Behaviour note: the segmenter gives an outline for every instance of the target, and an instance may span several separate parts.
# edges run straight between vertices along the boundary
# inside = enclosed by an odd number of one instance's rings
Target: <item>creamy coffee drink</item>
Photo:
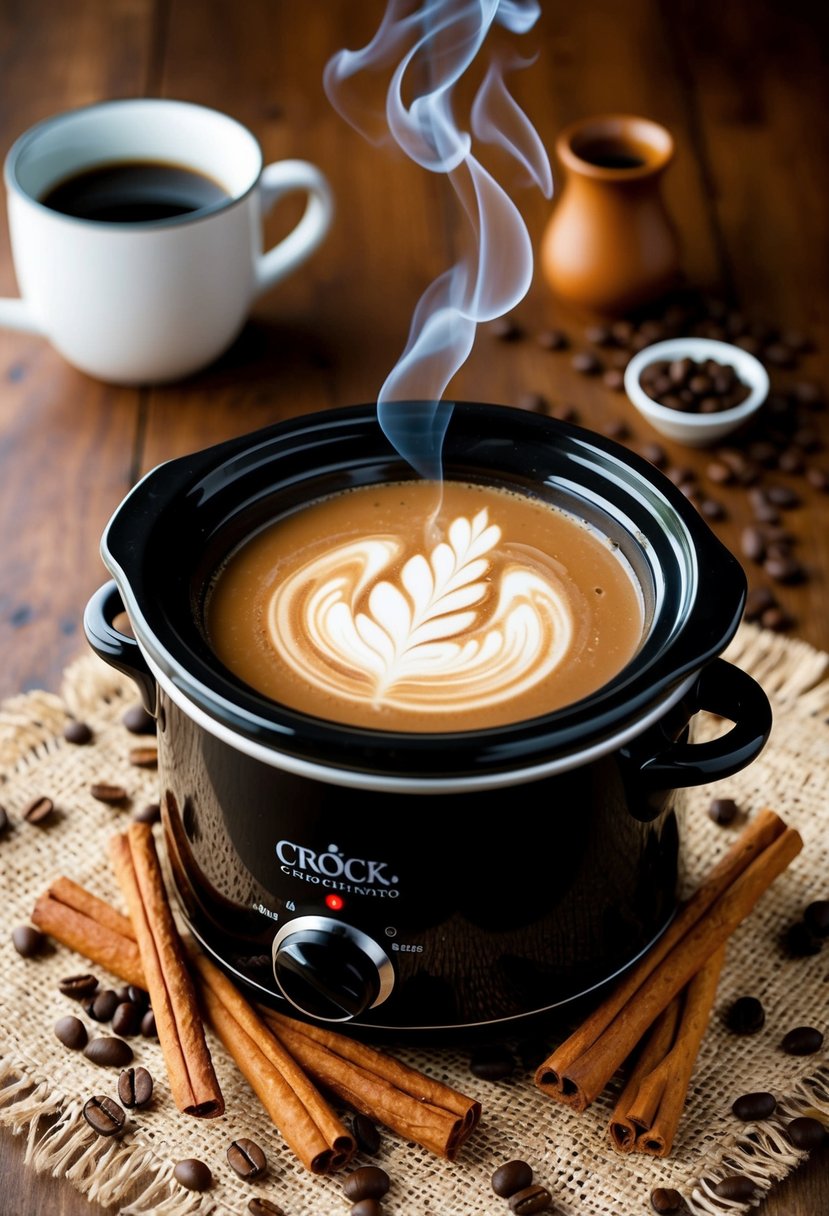
[[[356,488],[318,501],[263,528],[232,553],[216,575],[206,603],[206,629],[219,660],[249,685],[286,706],[332,721],[384,730],[415,732],[473,730],[529,719],[583,698],[612,679],[635,654],[643,634],[643,601],[636,579],[609,540],[579,518],[520,492],[469,483],[414,481]]]

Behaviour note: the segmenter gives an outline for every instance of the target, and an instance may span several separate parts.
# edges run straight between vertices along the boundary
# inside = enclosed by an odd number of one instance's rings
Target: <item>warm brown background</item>
[[[184,384],[160,389],[125,389],[99,384],[70,369],[40,339],[0,333],[0,696],[33,687],[56,688],[65,663],[82,649],[81,617],[85,601],[106,575],[97,556],[101,528],[136,477],[162,460],[303,411],[371,400],[403,345],[413,305],[426,284],[452,260],[456,218],[451,195],[434,177],[365,145],[330,109],[320,84],[324,63],[336,49],[363,45],[376,27],[384,5],[366,0],[74,0],[0,4],[0,146],[4,149],[30,124],[62,109],[110,97],[160,94],[220,106],[253,128],[268,160],[298,156],[316,161],[330,178],[339,207],[333,233],[309,266],[257,305],[254,319],[237,345],[218,365]],[[547,3],[538,26],[521,47],[538,51],[537,62],[513,82],[548,149],[562,124],[591,113],[622,109],[665,122],[677,139],[677,157],[665,181],[665,195],[683,236],[687,276],[754,318],[808,331],[817,347],[796,370],[774,377],[780,389],[799,379],[827,381],[829,109],[822,79],[828,25],[809,1],[583,0],[574,5]],[[458,397],[515,404],[525,392],[541,392],[557,405],[575,406],[588,426],[634,414],[623,398],[571,370],[568,356],[543,353],[531,336],[549,324],[564,325],[579,344],[585,324],[551,299],[540,278],[516,313],[530,337],[507,345],[484,333],[452,390]],[[794,632],[829,649],[829,495],[810,494],[804,507],[787,516],[810,572],[809,582],[780,596],[796,620]],[[0,1139],[3,1216],[79,1216],[92,1210],[69,1186],[33,1178],[23,1170],[20,1146]],[[829,1209],[829,1155],[824,1151],[776,1191],[763,1207],[763,1216],[814,1216]],[[748,515],[743,491],[722,493],[731,517],[717,531],[733,548]],[[537,245],[550,208],[539,195],[525,190],[516,195]],[[0,230],[0,294],[17,294],[4,225]],[[297,212],[288,204],[267,225],[272,238],[293,223]],[[704,470],[706,457],[668,447],[672,460]],[[633,443],[655,438],[639,425]],[[825,413],[814,417],[826,433]]]

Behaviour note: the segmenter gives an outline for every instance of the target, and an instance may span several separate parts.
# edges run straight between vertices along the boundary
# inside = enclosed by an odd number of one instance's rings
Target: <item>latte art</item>
[[[519,491],[463,482],[412,481],[359,487],[317,501],[273,521],[238,546],[216,573],[205,604],[205,631],[218,658],[241,680],[280,704],[329,721],[389,731],[443,732],[482,729],[533,718],[585,697],[616,675],[636,651],[643,631],[642,596],[636,581],[605,536],[573,514]]]
[[[439,542],[428,555],[417,551],[400,567],[406,546],[398,536],[370,536],[345,543],[305,564],[274,591],[268,610],[268,639],[284,663],[324,693],[357,702],[445,714],[483,708],[514,698],[550,676],[568,654],[573,638],[572,612],[552,570],[544,575],[518,561],[505,560],[496,576],[491,555],[503,535],[484,507],[471,520],[461,515],[450,523],[446,541]]]

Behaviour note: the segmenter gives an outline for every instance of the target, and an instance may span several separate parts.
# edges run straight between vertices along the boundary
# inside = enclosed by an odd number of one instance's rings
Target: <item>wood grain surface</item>
[[[322,88],[322,68],[335,50],[365,44],[381,19],[383,3],[333,0],[313,4],[250,0],[8,0],[0,5],[0,145],[5,149],[33,122],[64,109],[107,98],[142,95],[175,97],[217,106],[251,126],[268,161],[297,156],[319,164],[331,181],[338,209],[331,235],[306,267],[259,302],[235,347],[212,367],[182,383],[160,388],[116,388],[74,372],[42,339],[0,331],[0,697],[33,687],[57,688],[63,667],[84,648],[81,621],[86,600],[106,576],[97,551],[107,518],[139,475],[163,460],[316,408],[371,401],[403,346],[419,293],[455,258],[459,242],[457,209],[445,182],[363,141],[332,110]],[[549,150],[565,122],[608,110],[645,114],[671,128],[678,150],[664,181],[665,200],[681,233],[686,281],[757,324],[805,332],[812,346],[793,368],[772,370],[774,390],[784,394],[800,383],[829,384],[829,223],[829,112],[825,85],[826,9],[804,1],[584,0],[568,6],[548,4],[521,49],[538,57],[511,82]],[[471,356],[449,389],[459,399],[522,405],[530,393],[598,430],[624,420],[634,448],[656,439],[623,396],[571,367],[590,320],[554,300],[539,273],[514,316],[524,336],[507,344],[482,328]],[[803,503],[784,517],[808,576],[799,586],[773,586],[798,636],[829,650],[829,498],[793,476],[773,474],[797,491]],[[81,1216],[95,1210],[67,1184],[34,1176],[22,1166],[22,1147],[8,1135],[0,1138],[0,1216]],[[762,1216],[816,1216],[829,1210],[829,1150],[816,1154],[764,1201]],[[718,497],[728,514],[714,529],[737,555],[751,512],[745,486],[713,487],[706,473],[712,456],[663,443],[667,463],[692,469],[705,493]],[[552,206],[535,192],[516,188],[515,196],[537,249]],[[827,413],[818,409],[806,419],[817,437],[806,462],[829,468]],[[6,224],[0,225],[0,295],[17,294]],[[266,237],[273,242],[297,220],[290,199],[268,219]],[[552,325],[569,334],[568,351],[543,351],[535,338]],[[746,562],[751,587],[769,583],[762,569]]]

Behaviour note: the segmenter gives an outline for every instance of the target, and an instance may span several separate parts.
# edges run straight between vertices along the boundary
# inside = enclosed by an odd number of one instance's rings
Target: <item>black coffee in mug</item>
[[[117,223],[134,223],[166,219],[190,214],[229,199],[229,193],[215,180],[192,169],[178,164],[145,160],[102,163],[77,172],[53,185],[39,200],[44,205],[65,215],[87,220]]]

